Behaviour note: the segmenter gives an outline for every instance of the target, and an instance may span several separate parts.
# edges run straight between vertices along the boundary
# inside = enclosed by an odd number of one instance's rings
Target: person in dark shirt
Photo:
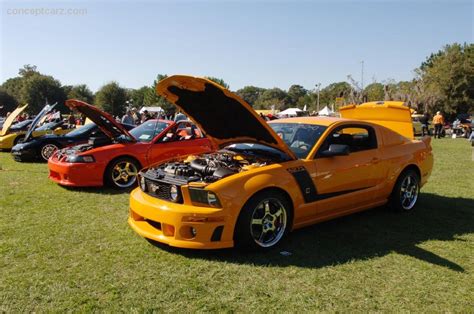
[[[429,135],[429,119],[430,117],[428,113],[426,112],[419,120],[422,126],[421,130],[422,132],[422,136]]]

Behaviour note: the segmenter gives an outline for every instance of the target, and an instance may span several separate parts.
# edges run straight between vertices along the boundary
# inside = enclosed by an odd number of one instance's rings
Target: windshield
[[[128,132],[138,141],[141,142],[150,142],[156,135],[160,134],[163,130],[169,126],[169,124],[165,122],[159,121],[147,121],[135,128]]]
[[[305,158],[312,149],[317,141],[326,129],[328,127],[324,126],[311,124],[293,123],[270,123],[269,125],[277,134],[288,146],[295,154],[299,158]]]
[[[76,129],[72,131],[65,135],[67,137],[74,137],[79,136],[79,137],[86,134],[93,129],[97,128],[96,127],[95,123],[89,123]]]

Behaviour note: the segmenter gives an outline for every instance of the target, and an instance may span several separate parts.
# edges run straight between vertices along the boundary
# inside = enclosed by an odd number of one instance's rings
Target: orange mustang
[[[89,143],[59,150],[48,159],[49,178],[61,185],[72,186],[101,186],[106,183],[115,188],[128,188],[136,184],[136,175],[139,169],[152,163],[184,155],[208,152],[212,151],[212,143],[204,137],[198,128],[190,121],[181,121],[177,122],[162,120],[149,120],[129,132],[111,116],[95,107],[77,100],[68,100],[65,105],[83,114],[97,125],[103,133],[102,137],[90,138]]]
[[[319,222],[386,204],[400,211],[408,211],[414,208],[421,188],[427,181],[432,169],[433,161],[429,138],[414,140],[409,109],[400,103],[390,102],[370,103],[342,108],[341,115],[352,118],[305,117],[274,120],[268,124],[239,97],[209,80],[186,76],[173,76],[158,82],[157,92],[185,112],[220,150],[210,154],[192,155],[152,166],[139,172],[139,187],[131,192],[129,225],[141,236],[176,247],[211,249],[237,246],[247,248],[269,248],[277,245],[289,231]]]

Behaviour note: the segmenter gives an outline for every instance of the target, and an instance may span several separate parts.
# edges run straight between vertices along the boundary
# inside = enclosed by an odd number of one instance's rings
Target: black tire
[[[140,169],[140,165],[135,159],[127,157],[120,157],[110,162],[106,169],[104,176],[105,183],[109,186],[116,189],[128,189],[136,185],[136,175]],[[127,164],[129,169],[127,171]],[[120,178],[117,177],[120,176]]]
[[[402,172],[398,178],[393,190],[390,196],[389,200],[388,205],[391,209],[401,212],[408,212],[414,209],[417,203],[419,195],[420,189],[420,179],[418,173],[411,169],[409,169]]]
[[[288,233],[291,228],[292,219],[293,215],[291,203],[282,194],[275,191],[264,191],[253,196],[243,207],[238,218],[234,232],[234,241],[237,248],[248,250],[267,250],[277,246]],[[276,231],[271,229],[276,227]],[[282,211],[279,215],[280,210]]]
[[[60,149],[60,146],[58,144],[49,142],[51,143],[43,143],[39,149],[39,155],[42,161],[46,161],[46,163],[53,153],[59,149]]]
[[[13,142],[13,145],[16,145],[17,144],[25,138],[25,137],[24,135],[20,135],[16,137]]]

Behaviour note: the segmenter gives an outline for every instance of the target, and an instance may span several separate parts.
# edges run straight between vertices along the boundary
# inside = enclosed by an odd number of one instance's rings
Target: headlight
[[[66,158],[66,162],[73,163],[90,163],[95,162],[95,160],[93,156],[91,155],[71,155]]]
[[[178,201],[179,197],[179,190],[177,186],[175,185],[171,185],[170,190],[170,197],[171,201],[176,202]]]
[[[194,202],[207,205],[211,207],[221,207],[220,201],[219,200],[217,196],[214,192],[202,189],[193,188],[189,188],[189,192],[190,196],[192,202]]]

